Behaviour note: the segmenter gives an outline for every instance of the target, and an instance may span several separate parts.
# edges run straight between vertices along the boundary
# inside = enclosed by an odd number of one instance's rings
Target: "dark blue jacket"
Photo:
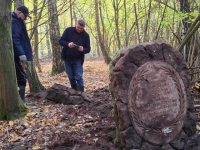
[[[84,59],[84,54],[85,54],[89,53],[91,49],[90,44],[90,38],[88,33],[84,30],[83,32],[79,33],[77,32],[75,27],[67,27],[64,32],[59,41],[60,45],[63,46],[63,51],[62,49],[61,57],[63,60],[72,61],[78,60],[80,59],[83,65]],[[80,46],[83,46],[83,52],[78,51],[78,49],[76,48],[69,48],[68,45],[71,41],[72,42]]]
[[[19,56],[24,55],[26,55],[27,59],[27,61],[33,61],[32,50],[29,37],[28,36],[26,28],[24,21],[20,18],[18,18],[15,12],[12,12],[12,38],[13,42],[14,54],[15,59],[19,60]]]

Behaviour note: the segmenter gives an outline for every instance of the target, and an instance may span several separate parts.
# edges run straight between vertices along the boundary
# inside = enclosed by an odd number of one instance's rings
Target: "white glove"
[[[22,56],[19,56],[20,61],[23,61],[21,62],[27,61],[27,59],[25,55],[20,55]]]

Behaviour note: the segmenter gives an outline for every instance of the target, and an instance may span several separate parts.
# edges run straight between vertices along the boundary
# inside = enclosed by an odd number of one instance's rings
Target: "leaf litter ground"
[[[42,92],[34,94],[30,94],[27,88],[26,94],[28,93],[26,97],[27,101],[36,103],[35,107],[29,107],[29,112],[25,117],[12,121],[0,121],[0,149],[14,149],[12,150],[31,149],[35,150],[39,149],[70,150],[117,150],[113,143],[115,136],[115,130],[116,130],[112,112],[113,106],[111,98],[108,90],[109,78],[109,71],[108,66],[102,61],[86,61],[84,64],[84,71],[85,91],[92,96],[92,103],[89,105],[69,105],[57,104],[51,101],[45,100],[45,92]],[[46,88],[50,87],[55,83],[64,85],[70,87],[66,72],[53,76],[50,75],[51,69],[51,62],[46,61],[41,63],[43,73],[38,73],[40,80],[45,87]]]

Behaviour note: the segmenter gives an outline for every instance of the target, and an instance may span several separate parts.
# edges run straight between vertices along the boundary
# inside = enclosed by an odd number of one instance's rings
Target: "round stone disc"
[[[178,135],[183,126],[184,118],[185,118],[187,105],[186,100],[186,95],[185,90],[182,79],[172,66],[160,61],[150,61],[138,68],[131,81],[128,92],[128,109],[131,120],[134,127],[138,134],[144,139],[148,142],[158,145],[162,145],[168,143],[177,135]]]

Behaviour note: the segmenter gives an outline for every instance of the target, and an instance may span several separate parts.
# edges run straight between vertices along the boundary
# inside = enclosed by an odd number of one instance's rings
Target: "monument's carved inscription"
[[[163,62],[159,61],[149,61],[143,65],[137,70],[132,79],[129,87],[128,98],[128,106],[129,112],[133,126],[140,136],[149,142],[159,145],[169,143],[180,131],[183,125],[183,121],[186,114],[186,96],[184,86],[182,80],[177,72],[169,65]]]

